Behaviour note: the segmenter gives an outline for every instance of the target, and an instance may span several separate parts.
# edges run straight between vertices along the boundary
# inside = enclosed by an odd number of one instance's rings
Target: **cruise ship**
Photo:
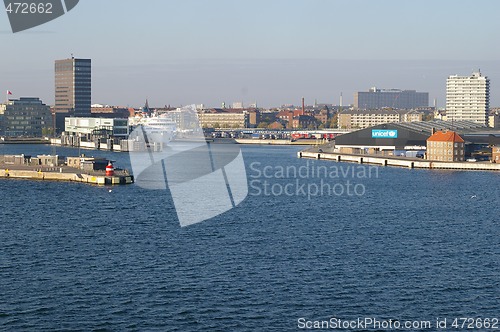
[[[162,143],[166,144],[175,138],[176,132],[177,130],[176,123],[167,117],[159,116],[152,117],[144,117],[138,122],[138,126],[142,126],[142,128],[147,135],[150,142]]]

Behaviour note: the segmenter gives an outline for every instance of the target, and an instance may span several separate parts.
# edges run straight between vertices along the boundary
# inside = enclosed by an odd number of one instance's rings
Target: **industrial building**
[[[356,92],[354,95],[354,109],[375,109],[387,107],[401,109],[412,109],[429,106],[429,92],[418,92],[414,90],[384,89],[378,89],[374,87],[365,92]]]
[[[391,123],[379,125],[352,132],[339,136],[335,140],[335,148],[361,152],[378,151],[419,150],[427,150],[427,139],[432,136],[434,132],[441,131],[455,131],[465,142],[465,157],[472,155],[482,149],[490,147],[495,144],[500,144],[500,130],[495,130],[480,124],[468,121],[457,121],[453,123],[439,120],[434,121],[398,123]]]

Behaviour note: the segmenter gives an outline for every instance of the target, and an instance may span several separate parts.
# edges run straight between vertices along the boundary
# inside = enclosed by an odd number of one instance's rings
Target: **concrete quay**
[[[7,179],[21,179],[47,181],[57,181],[76,182],[100,185],[121,185],[130,184],[134,182],[133,176],[125,173],[122,174],[118,173],[112,176],[105,176],[105,174],[100,174],[96,173],[92,174],[79,173],[73,168],[67,167],[33,168],[17,166],[7,167],[9,165],[2,165],[0,168],[0,178]]]
[[[296,154],[300,158],[304,158],[326,160],[330,160],[338,162],[352,162],[362,164],[371,164],[383,166],[390,166],[403,167],[412,169],[416,168],[425,169],[460,170],[491,171],[500,171],[500,164],[485,162],[445,162],[425,160],[414,158],[390,157],[367,155],[360,155],[326,152],[301,151]]]
[[[320,139],[302,139],[294,141],[285,139],[241,139],[237,138],[239,139],[235,139],[236,143],[241,144],[245,144],[268,145],[314,145],[312,146],[324,144],[326,140]]]

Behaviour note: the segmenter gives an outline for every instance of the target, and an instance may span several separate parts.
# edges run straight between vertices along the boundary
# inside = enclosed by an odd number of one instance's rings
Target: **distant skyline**
[[[500,10],[500,2],[496,0],[458,1],[431,1],[291,0],[251,1],[217,0],[149,1],[109,0],[105,1],[87,0],[62,17],[32,30],[15,34],[11,33],[6,13],[0,14],[0,39],[4,48],[0,65],[0,89],[13,91],[13,97],[30,96],[40,97],[47,104],[54,103],[54,60],[75,57],[92,59],[93,103],[139,107],[148,98],[151,106],[201,104],[214,107],[240,101],[247,105],[255,102],[264,107],[292,103],[298,105],[302,96],[309,105],[315,102],[338,104],[341,91],[346,105],[352,103],[354,91],[365,91],[372,87],[410,89],[429,93],[430,106],[436,97],[439,106],[444,108],[446,79],[450,74],[467,75],[478,69],[491,80],[491,107],[500,106],[500,46],[496,39],[500,26],[497,15]]]

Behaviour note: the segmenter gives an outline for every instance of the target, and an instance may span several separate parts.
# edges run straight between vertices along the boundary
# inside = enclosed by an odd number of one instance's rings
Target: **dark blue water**
[[[364,186],[364,195],[319,195],[311,198],[301,195],[255,196],[255,189],[240,206],[208,221],[185,228],[179,227],[172,201],[167,192],[145,190],[136,185],[108,188],[79,184],[0,179],[0,331],[34,330],[39,331],[65,330],[252,331],[296,331],[301,316],[308,320],[353,319],[360,317],[405,320],[434,320],[438,317],[500,317],[500,237],[499,198],[500,174],[488,172],[459,172],[379,168],[378,177],[350,179]],[[305,166],[309,161],[296,159],[297,147],[243,147],[249,178],[256,175],[249,165],[260,161],[261,167],[286,165]],[[51,147],[29,146],[0,146],[0,153],[49,153]],[[126,154],[87,151],[87,154],[111,156],[122,167],[130,165]],[[315,161],[315,165],[353,167],[357,165]],[[283,185],[295,179],[270,178],[269,182]],[[56,152],[62,155],[77,154],[77,150],[59,148]],[[300,179],[313,184],[321,179]],[[331,183],[345,181],[326,179]]]

